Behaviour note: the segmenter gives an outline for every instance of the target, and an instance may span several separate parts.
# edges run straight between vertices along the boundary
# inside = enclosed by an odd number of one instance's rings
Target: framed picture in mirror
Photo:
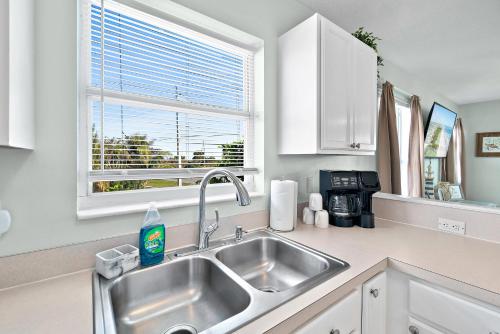
[[[476,133],[476,156],[481,157],[500,157],[500,132],[488,132],[484,133]]]
[[[449,185],[450,200],[463,200],[464,198],[461,187],[459,184]]]

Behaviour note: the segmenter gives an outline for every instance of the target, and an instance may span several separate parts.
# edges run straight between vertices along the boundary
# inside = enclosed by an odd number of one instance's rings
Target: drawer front
[[[411,317],[409,317],[408,325],[408,329],[409,329],[408,333],[413,334],[446,334],[434,328],[415,319]]]
[[[414,281],[410,281],[409,292],[409,309],[411,313],[425,320],[458,334],[488,334],[500,332],[500,312],[493,307],[491,309],[455,295]]]
[[[328,334],[332,333],[339,334],[361,334],[361,290],[356,290],[323,312],[304,326],[297,330],[296,333],[303,334]]]

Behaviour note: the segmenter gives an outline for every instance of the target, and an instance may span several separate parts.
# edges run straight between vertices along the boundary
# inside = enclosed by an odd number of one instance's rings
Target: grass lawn
[[[178,185],[178,181],[176,180],[148,180],[146,184],[146,187],[149,188],[156,188],[173,187],[177,187]]]

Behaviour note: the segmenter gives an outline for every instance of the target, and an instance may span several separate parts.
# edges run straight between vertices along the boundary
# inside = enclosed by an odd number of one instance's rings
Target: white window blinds
[[[88,177],[92,192],[142,189],[152,187],[166,187],[196,184],[208,169],[227,166],[240,175],[257,172],[252,168],[253,84],[253,53],[249,51],[192,31],[110,0],[100,1],[87,1],[83,15],[84,25],[82,36],[86,44],[88,57],[86,71]]]

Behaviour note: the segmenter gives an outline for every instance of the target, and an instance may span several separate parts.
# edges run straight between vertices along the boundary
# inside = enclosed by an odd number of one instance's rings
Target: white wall
[[[388,80],[396,87],[401,90],[410,95],[415,95],[419,96],[423,115],[425,121],[431,109],[433,102],[437,102],[457,112],[459,108],[456,104],[439,93],[439,88],[433,86],[433,84],[419,78],[418,74],[409,73],[391,62],[386,57],[384,60],[384,66],[380,68],[380,77],[382,81]],[[389,56],[381,55],[387,57]]]
[[[120,235],[138,231],[142,221],[142,214],[134,214],[84,221],[76,220],[76,193],[77,111],[77,1],[59,0],[36,1],[35,23],[36,39],[36,151],[29,151],[0,148],[0,203],[14,216],[11,230],[0,238],[0,256]],[[282,176],[293,178],[301,182],[301,201],[306,198],[305,179],[313,176],[313,189],[317,189],[317,175],[320,168],[375,169],[374,157],[314,156],[283,157],[277,155],[277,37],[313,13],[309,9],[292,0],[204,0],[178,1],[178,2],[263,39],[265,43],[265,74],[264,151],[265,183],[268,190],[270,179]],[[180,208],[162,211],[168,226],[196,222],[197,207]],[[267,198],[254,200],[250,207],[242,208],[233,203],[218,205],[223,216],[233,215],[242,212],[257,211],[267,208]]]
[[[463,122],[465,139],[466,183],[466,193],[467,199],[478,201],[485,201],[500,204],[500,158],[496,157],[476,157],[475,153],[476,143],[476,133],[483,132],[500,132],[500,100],[470,104],[460,106],[460,113]]]
[[[297,180],[300,184],[301,195],[299,201],[307,200],[307,189],[306,185],[308,176],[312,178],[312,186],[309,190],[318,190],[319,176],[318,170],[327,168],[334,169],[376,169],[374,157],[326,156],[279,156],[277,144],[278,118],[277,111],[278,107],[277,58],[277,41],[279,36],[313,14],[311,10],[298,2],[291,0],[275,0],[271,1],[261,0],[244,1],[224,0],[175,0],[173,1],[263,39],[265,43],[265,131],[264,135],[265,141],[264,159],[265,163],[265,177],[266,181],[283,176]]]
[[[36,23],[36,150],[32,152],[0,148],[0,202],[13,216],[12,230],[0,238],[0,256],[137,232],[142,222],[142,214],[134,214],[83,221],[76,220],[77,84],[77,1],[59,0],[36,1]],[[260,116],[264,117],[263,142],[264,152],[258,152],[264,159],[265,189],[268,193],[270,180],[282,176],[299,181],[300,201],[307,200],[307,192],[318,190],[318,171],[323,168],[336,169],[375,169],[375,157],[327,156],[278,156],[277,151],[277,134],[278,127],[277,106],[277,37],[314,13],[310,9],[293,0],[175,0],[180,4],[263,39],[265,44],[264,111]],[[434,100],[454,108],[451,103],[438,95],[424,83],[386,61],[386,65],[382,70],[382,76],[404,91],[421,96],[424,109],[428,109]],[[165,210],[161,213],[169,226],[196,222],[197,206],[177,209]],[[218,204],[222,215],[227,216],[239,213],[262,210],[267,207],[268,197],[253,200],[251,207],[240,208],[234,203]]]

